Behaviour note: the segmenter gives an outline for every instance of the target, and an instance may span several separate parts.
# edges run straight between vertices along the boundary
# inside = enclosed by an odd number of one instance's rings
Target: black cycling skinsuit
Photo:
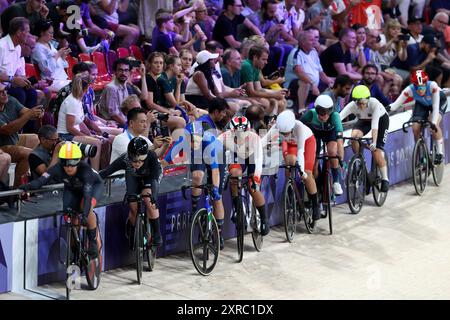
[[[103,182],[99,175],[85,162],[80,162],[77,168],[77,173],[73,176],[67,175],[62,165],[58,163],[48,169],[43,175],[29,183],[21,186],[19,188],[26,191],[39,189],[39,188],[55,179],[64,183],[63,210],[72,209],[78,212],[81,206],[81,201],[84,200],[83,214],[86,218],[89,214],[91,206],[85,204],[91,204],[94,198],[94,203],[100,199],[103,193]]]

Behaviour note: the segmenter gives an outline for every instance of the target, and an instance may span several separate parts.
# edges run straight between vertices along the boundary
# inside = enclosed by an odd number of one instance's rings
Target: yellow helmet
[[[66,142],[61,148],[59,152],[58,156],[62,165],[65,166],[77,166],[79,163],[82,157],[82,152],[78,145],[74,143],[68,142]]]
[[[369,89],[367,86],[363,85],[357,85],[353,90],[352,94],[352,98],[356,100],[362,99],[366,99],[370,98],[371,94]]]

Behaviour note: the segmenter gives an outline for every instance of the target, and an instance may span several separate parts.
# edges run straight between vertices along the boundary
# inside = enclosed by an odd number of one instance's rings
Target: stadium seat
[[[40,75],[38,67],[35,65],[30,63],[26,63],[25,66],[25,73],[27,78],[29,78],[33,76],[38,80],[40,80]]]
[[[84,53],[80,53],[78,56],[80,61],[83,62],[92,61],[91,58],[90,54]]]
[[[68,64],[67,73],[70,80],[72,80],[73,76],[72,71],[73,66],[78,63],[78,59],[69,55],[67,55],[65,60],[66,60]]]
[[[135,59],[143,62],[144,60],[142,52],[140,47],[139,47],[135,45],[131,45],[130,48],[131,53],[132,55]]]
[[[117,60],[117,55],[115,51],[113,50],[109,50],[106,54],[106,62],[109,75],[114,73],[113,66],[114,62]]]
[[[130,56],[129,50],[126,48],[117,48],[117,57],[120,58],[126,58]]]
[[[112,80],[112,78],[107,69],[105,57],[103,53],[99,52],[94,52],[92,55],[93,63],[97,64],[98,71],[98,75],[97,79],[93,85],[93,87],[94,91],[103,90],[106,85]]]

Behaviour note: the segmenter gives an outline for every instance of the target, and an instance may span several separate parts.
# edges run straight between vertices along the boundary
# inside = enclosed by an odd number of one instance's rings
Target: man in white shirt
[[[30,35],[30,25],[28,19],[21,17],[16,17],[11,20],[9,26],[9,34],[0,39],[0,80],[7,88],[8,94],[14,97],[23,105],[28,108],[32,108],[36,106],[37,102],[37,92],[32,86],[31,82],[26,78],[25,71],[25,62],[21,55],[21,45],[24,45]]]
[[[166,137],[159,136],[154,139],[155,145],[147,138],[149,130],[147,117],[145,109],[139,108],[135,108],[128,111],[127,117],[128,125],[124,132],[116,136],[112,145],[112,150],[110,163],[117,159],[120,155],[127,151],[129,141],[135,137],[139,136],[145,139],[150,149],[155,151],[158,156],[162,156],[170,145],[172,140],[170,136]]]

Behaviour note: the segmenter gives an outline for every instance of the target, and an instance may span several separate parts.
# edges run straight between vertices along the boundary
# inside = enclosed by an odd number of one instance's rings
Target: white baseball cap
[[[217,53],[214,54],[206,50],[204,50],[198,53],[196,58],[198,65],[204,64],[205,63],[209,60],[211,59],[215,59],[219,57],[219,54]]]

